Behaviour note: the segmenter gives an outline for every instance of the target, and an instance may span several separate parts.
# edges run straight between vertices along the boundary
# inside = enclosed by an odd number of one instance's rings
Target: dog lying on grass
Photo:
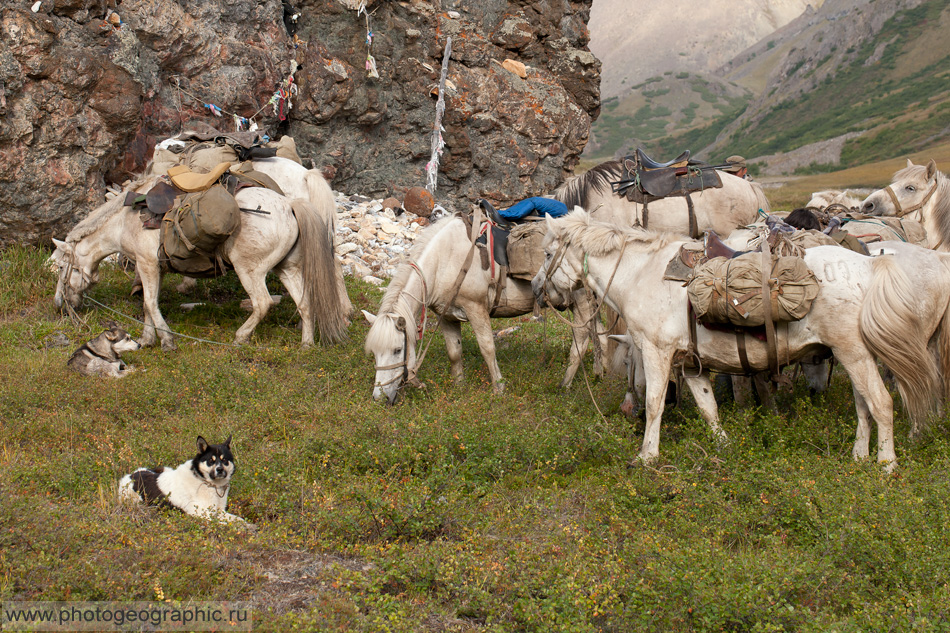
[[[135,371],[124,363],[119,356],[122,352],[138,350],[142,346],[136,341],[123,329],[114,324],[110,329],[106,330],[77,349],[66,363],[68,367],[86,376],[95,376],[121,378]]]
[[[230,484],[236,467],[230,448],[231,436],[222,444],[211,445],[202,437],[198,435],[197,442],[198,455],[175,468],[160,467],[152,469],[141,468],[119,480],[119,498],[154,505],[176,508],[189,515],[228,522],[237,522],[251,526],[240,517],[226,512]]]

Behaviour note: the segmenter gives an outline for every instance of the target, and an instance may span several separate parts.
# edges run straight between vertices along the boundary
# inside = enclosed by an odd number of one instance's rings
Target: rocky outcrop
[[[335,190],[402,199],[409,188],[425,184],[443,48],[450,35],[454,46],[445,89],[444,142],[436,201],[447,208],[460,208],[477,196],[500,204],[550,190],[571,173],[587,140],[591,118],[598,113],[600,64],[587,49],[590,0],[366,0],[366,12],[359,13],[360,0],[309,0],[291,5],[273,0],[45,0],[0,8],[0,244],[45,243],[54,235],[62,235],[103,197],[107,182],[121,182],[144,167],[156,141],[174,134],[190,121],[202,119],[225,131],[234,130],[233,114],[255,119],[269,135],[293,134],[301,156],[331,176]],[[279,89],[290,98],[268,103]],[[369,54],[375,62],[375,74],[366,68]]]

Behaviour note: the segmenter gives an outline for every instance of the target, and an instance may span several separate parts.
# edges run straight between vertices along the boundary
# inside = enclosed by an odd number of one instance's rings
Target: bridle
[[[396,382],[413,384],[417,387],[421,385],[415,377],[416,372],[424,357],[427,346],[413,368],[410,371],[408,358],[409,354],[408,332],[406,325],[400,325],[397,321],[396,329],[403,333],[403,357],[401,361],[383,366],[375,365],[376,372],[402,368],[402,372],[395,377],[385,382],[374,382],[374,387],[385,387]],[[423,339],[426,327],[427,315],[427,285],[424,274],[415,262],[409,260],[408,266],[418,274],[422,282],[423,292],[421,300],[422,308],[420,320],[416,329],[417,341]]]
[[[88,275],[83,268],[76,265],[74,261],[74,257],[73,253],[64,251],[65,265],[61,265],[60,270],[60,278],[62,282],[64,295],[67,287],[72,289],[71,278],[73,272],[79,270],[82,281],[87,287],[93,283],[93,279]],[[66,304],[69,303],[64,296],[63,298]],[[81,295],[81,290],[76,292]]]
[[[937,180],[935,177],[933,185],[927,194],[923,197],[921,201],[915,205],[904,210],[891,184],[884,189],[890,197],[897,211],[896,216],[898,217],[902,217],[923,208],[937,190],[938,184]]]

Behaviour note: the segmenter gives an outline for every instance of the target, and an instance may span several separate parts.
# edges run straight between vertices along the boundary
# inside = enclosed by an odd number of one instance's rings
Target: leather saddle
[[[665,279],[688,282],[694,268],[710,259],[717,257],[723,257],[730,259],[737,257],[750,251],[738,251],[725,244],[715,231],[708,230],[701,245],[694,242],[682,245],[679,251],[668,264],[664,277]]]
[[[614,192],[620,195],[626,195],[630,201],[641,203],[673,196],[685,196],[694,191],[700,191],[707,188],[717,188],[722,186],[721,180],[715,169],[719,167],[690,159],[690,151],[686,150],[674,159],[664,162],[657,161],[648,156],[641,148],[637,148],[635,155],[624,158],[622,162],[623,172],[620,180],[612,184]]]

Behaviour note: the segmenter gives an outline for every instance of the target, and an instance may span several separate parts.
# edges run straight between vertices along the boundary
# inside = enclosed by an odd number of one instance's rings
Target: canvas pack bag
[[[224,271],[214,251],[241,225],[240,210],[234,197],[222,185],[215,185],[204,191],[188,194],[180,205],[167,212],[163,219],[161,233],[161,248],[164,252],[162,259],[174,270],[181,273],[210,274]]]
[[[695,267],[693,276],[687,286],[688,297],[699,320],[716,323],[730,323],[737,326],[752,327],[764,325],[762,253],[754,252],[733,258],[715,257]],[[770,295],[770,314],[774,322],[798,321],[807,314],[819,291],[819,284],[814,274],[800,257],[776,257],[771,259],[771,270],[767,272]]]
[[[544,254],[542,246],[542,242],[546,232],[546,222],[528,222],[515,226],[510,232],[507,247],[509,266],[509,275],[518,278],[530,280],[537,274],[544,262]]]

